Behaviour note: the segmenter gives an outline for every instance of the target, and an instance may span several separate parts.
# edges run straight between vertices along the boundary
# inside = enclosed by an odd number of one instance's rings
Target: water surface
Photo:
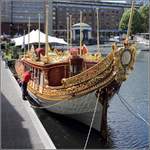
[[[115,96],[112,100],[108,111],[108,122],[110,129],[111,134],[110,135],[111,140],[112,139],[113,143],[113,147],[118,148],[148,148],[149,142],[149,129],[148,125],[141,120],[137,118],[132,114],[127,109],[121,102],[118,97],[119,96]],[[148,79],[148,70],[149,72],[148,63],[148,58],[149,53],[145,52],[142,52],[138,55],[136,64],[134,70],[130,75],[127,81],[123,83],[119,92],[125,99],[133,108],[135,112],[139,113],[145,120],[150,122],[148,118],[149,118],[149,107],[148,88],[149,84]]]

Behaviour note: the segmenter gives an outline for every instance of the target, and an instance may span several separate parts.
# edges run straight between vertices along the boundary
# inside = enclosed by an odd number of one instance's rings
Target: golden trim
[[[33,89],[31,80],[28,85],[28,90],[40,99],[44,100],[45,101],[56,101],[68,100],[85,95],[98,89],[102,89],[109,85],[114,81],[117,81],[120,85],[124,80],[128,79],[125,77],[128,75],[128,71],[133,69],[133,66],[135,62],[136,53],[136,49],[134,47],[130,47],[128,48],[132,55],[131,58],[129,65],[124,68],[121,63],[121,55],[125,50],[124,46],[121,48],[117,48],[113,49],[111,53],[104,59],[103,60],[92,67],[86,70],[85,70],[79,74],[72,77],[68,78],[62,80],[63,85],[58,87],[50,87],[45,85],[42,90],[42,94],[39,90]],[[64,66],[68,67],[65,65],[64,65]],[[48,69],[47,67],[46,70]]]
[[[66,87],[70,87],[80,83],[88,81],[90,79],[95,77],[99,74],[106,70],[111,63],[112,63],[113,59],[113,55],[112,53],[105,58],[105,59],[100,62],[97,63],[97,64],[82,72],[81,73],[69,78],[63,79],[62,82],[63,86]]]

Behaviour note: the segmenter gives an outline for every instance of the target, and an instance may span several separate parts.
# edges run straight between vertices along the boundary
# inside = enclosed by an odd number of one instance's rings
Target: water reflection
[[[89,127],[75,120],[74,120],[62,115],[58,115],[53,113],[47,112],[49,111],[36,110],[36,112],[38,115],[44,126],[51,138],[57,148],[70,149],[83,149],[87,136],[89,128]],[[91,149],[106,148],[112,148],[112,143],[111,138],[108,143],[108,144],[103,143],[103,142],[100,137],[99,132],[93,129],[92,129],[87,148]]]

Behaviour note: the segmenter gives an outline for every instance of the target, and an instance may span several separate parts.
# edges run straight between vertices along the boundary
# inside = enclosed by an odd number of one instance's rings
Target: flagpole
[[[24,34],[23,39],[23,47],[24,59],[25,57],[25,31],[24,29],[24,32],[23,36]]]
[[[70,15],[70,49],[72,46],[72,15]]]
[[[68,45],[67,46],[67,51],[69,48],[69,17],[67,17],[67,41]]]
[[[80,56],[81,54],[82,42],[83,39],[82,34],[82,28],[81,30],[82,26],[81,23],[82,25],[82,11],[80,11]]]
[[[127,40],[128,40],[131,33],[131,29],[133,17],[134,9],[134,0],[132,0],[132,3],[130,16],[128,24],[127,37],[126,36]]]
[[[29,48],[30,39],[30,33],[29,35],[30,31],[30,17],[29,17],[28,30],[28,53],[29,51],[30,46]]]
[[[39,39],[38,48],[40,48],[40,13],[39,16]]]
[[[98,14],[99,9],[97,8],[96,7],[97,17],[97,50],[99,54],[100,52],[100,48],[99,35],[100,37],[99,32],[99,12]]]
[[[46,6],[46,17],[45,30],[45,34],[46,32],[45,37],[45,54],[48,58],[48,17],[49,9],[48,11],[49,7],[47,3]]]

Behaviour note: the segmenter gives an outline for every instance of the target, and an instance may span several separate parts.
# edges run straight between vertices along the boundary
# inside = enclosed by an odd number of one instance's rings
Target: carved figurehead
[[[133,70],[133,66],[135,62],[136,54],[136,49],[132,43],[128,43],[130,42],[126,39],[124,42],[124,46],[120,48],[117,48],[116,52],[115,50],[114,53],[114,65],[120,73],[119,73],[120,75],[115,78],[119,81],[122,81],[123,79],[123,81],[127,79],[127,76],[130,70]]]

